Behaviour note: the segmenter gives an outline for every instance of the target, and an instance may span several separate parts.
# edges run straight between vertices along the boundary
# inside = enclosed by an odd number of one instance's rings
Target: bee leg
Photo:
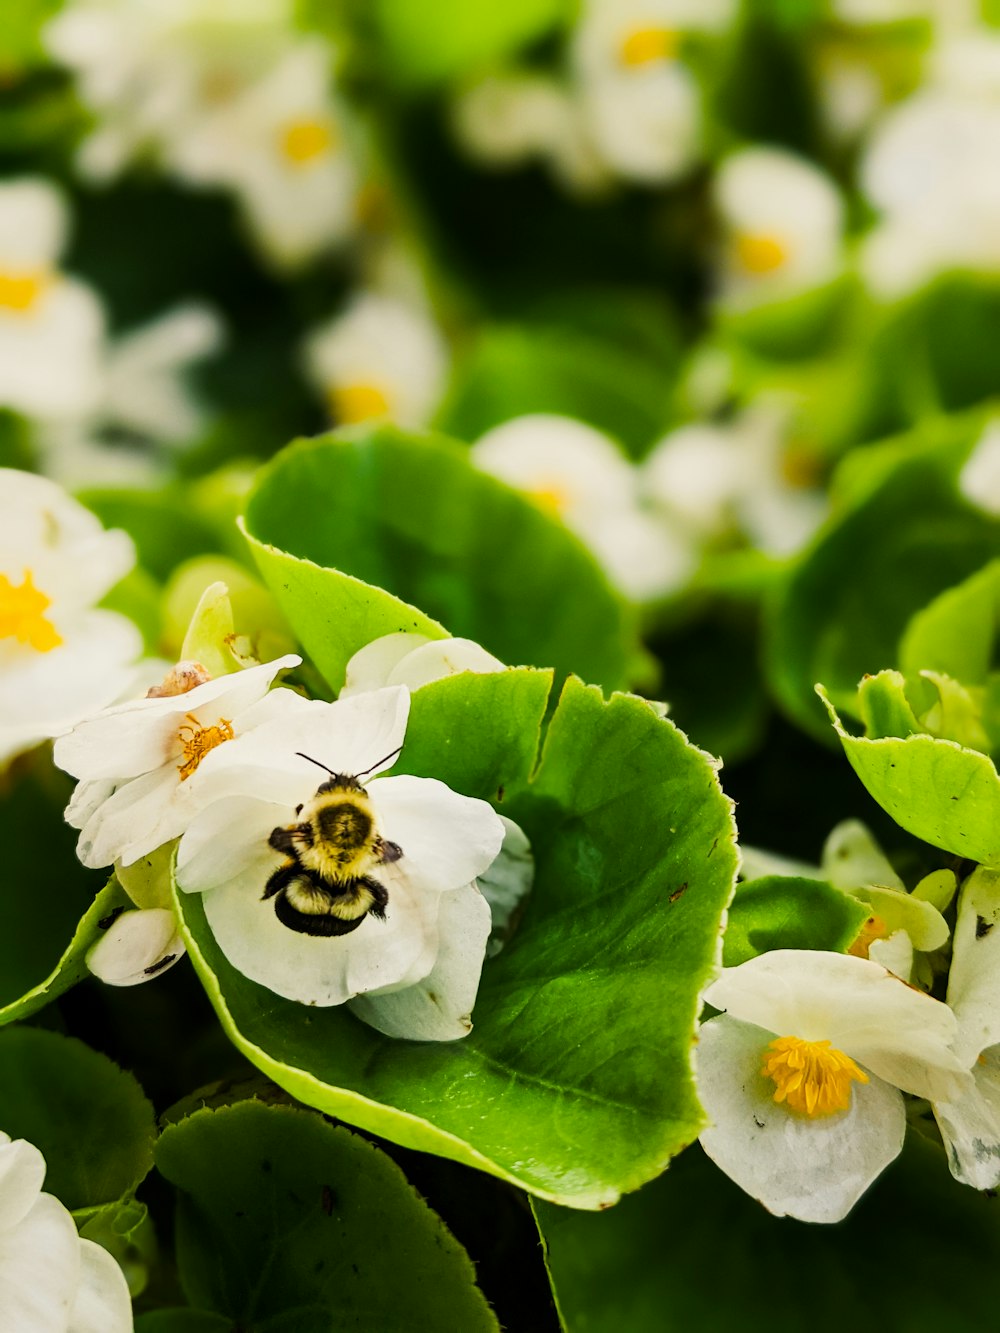
[[[402,847],[395,843],[384,839],[379,839],[378,848],[378,860],[379,864],[385,864],[392,863],[399,860],[403,855]]]
[[[388,892],[382,884],[373,878],[365,876],[360,878],[359,882],[368,890],[374,900],[372,905],[368,910],[369,914],[380,920],[385,920],[385,909],[388,904],[389,898]]]
[[[313,841],[311,825],[305,824],[300,824],[291,826],[275,827],[269,836],[268,842],[271,847],[287,855],[294,856],[296,852],[296,844],[312,845]]]
[[[267,881],[261,901],[265,901],[271,898],[289,886],[296,878],[300,877],[302,871],[297,861],[290,860],[273,872]],[[282,830],[274,830],[278,832]]]

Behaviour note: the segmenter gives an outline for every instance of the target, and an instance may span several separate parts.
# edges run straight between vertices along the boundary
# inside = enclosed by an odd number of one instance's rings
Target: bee
[[[308,802],[295,808],[301,822],[273,829],[268,844],[288,858],[268,879],[261,901],[273,898],[276,915],[284,925],[297,932],[318,936],[340,936],[356,930],[368,914],[383,921],[389,896],[385,886],[370,872],[400,859],[403,849],[378,835],[373,805],[361,779],[397,754],[398,750],[360,774],[340,774],[307,755],[296,753],[331,774]]]

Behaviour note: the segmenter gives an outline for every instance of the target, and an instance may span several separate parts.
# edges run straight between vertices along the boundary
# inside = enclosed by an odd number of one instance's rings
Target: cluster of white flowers
[[[79,169],[93,179],[108,179],[141,154],[150,155],[179,180],[198,186],[220,186],[234,191],[259,247],[276,263],[291,267],[344,240],[355,231],[359,179],[349,141],[352,131],[332,84],[333,51],[323,39],[297,34],[290,0],[217,3],[210,0],[72,0],[48,26],[45,34],[52,54],[75,72],[80,96],[95,117],[97,127],[81,148]]]
[[[113,429],[147,445],[178,443],[192,438],[200,417],[180,378],[187,363],[214,350],[220,339],[220,323],[205,307],[193,305],[177,309],[148,326],[115,340],[109,336],[103,304],[92,288],[58,269],[68,232],[67,206],[58,188],[42,178],[23,178],[0,185],[0,404],[26,417],[34,426],[34,440],[47,473],[69,484],[147,479],[155,474],[158,464],[156,453],[106,448],[101,433]]]
[[[0,1131],[0,1311],[4,1328],[11,1333],[131,1333],[133,1326],[131,1302],[125,1277],[115,1260],[100,1245],[79,1236],[72,1215],[58,1199],[42,1190],[46,1167],[41,1151],[24,1139],[13,1140]]]
[[[466,88],[454,103],[454,125],[460,141],[482,161],[504,166],[532,159],[546,160],[557,177],[570,188],[587,193],[621,179],[648,185],[669,182],[690,171],[702,156],[702,93],[693,69],[685,56],[685,47],[724,30],[736,13],[736,0],[586,0],[568,47],[568,70],[562,78],[521,69],[494,72]]]

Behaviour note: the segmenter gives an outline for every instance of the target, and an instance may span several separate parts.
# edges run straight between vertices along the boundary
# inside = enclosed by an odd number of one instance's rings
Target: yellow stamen
[[[849,1056],[831,1046],[828,1040],[808,1041],[795,1037],[778,1037],[768,1045],[760,1073],[775,1083],[774,1101],[811,1118],[825,1116],[849,1109],[852,1081],[868,1083],[868,1077]]]
[[[345,386],[332,386],[328,392],[328,399],[331,412],[338,421],[346,423],[359,422],[388,415],[391,407],[389,396],[379,385],[372,383],[359,383]]]
[[[0,573],[0,639],[10,637],[40,652],[47,652],[61,644],[63,640],[53,625],[43,614],[51,604],[51,599],[33,584],[31,571],[26,569],[21,585],[15,585],[4,575]]]
[[[868,959],[870,946],[874,942],[886,938],[889,932],[885,922],[876,915],[872,915],[863,924],[858,935],[848,950],[849,954]]]
[[[557,481],[549,481],[531,489],[529,493],[533,500],[548,513],[561,518],[569,507],[571,497],[567,489]]]
[[[178,734],[185,762],[177,767],[182,782],[192,775],[206,755],[219,745],[234,738],[234,732],[230,719],[220,718],[217,725],[202,727],[195,716],[189,713],[186,724],[179,729]]]
[[[48,275],[44,271],[28,272],[0,271],[0,307],[19,313],[26,313],[34,306],[49,281]]]
[[[735,240],[736,255],[739,263],[745,271],[757,275],[772,273],[784,265],[789,255],[789,249],[785,241],[779,236],[766,233],[739,233]]]
[[[295,165],[303,165],[311,162],[328,151],[332,147],[334,140],[333,132],[329,124],[316,120],[303,120],[290,123],[284,128],[281,138],[281,148],[285,157]]]
[[[651,27],[632,31],[622,41],[619,52],[621,62],[628,67],[636,67],[662,60],[670,60],[676,57],[680,43],[679,33],[666,28]]]

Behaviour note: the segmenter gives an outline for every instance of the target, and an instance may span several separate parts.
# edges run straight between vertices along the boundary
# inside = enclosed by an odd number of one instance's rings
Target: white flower
[[[331,51],[319,38],[299,41],[270,73],[213,114],[205,117],[173,149],[170,161],[181,178],[200,184],[225,184],[237,191],[252,229],[264,251],[281,264],[293,266],[342,241],[355,230],[357,179],[346,141],[347,129],[342,113],[332,98],[330,71]]]
[[[879,295],[891,299],[918,288],[940,272],[961,269],[993,273],[1000,271],[1000,173],[997,168],[997,145],[1000,130],[1000,36],[985,33],[943,46],[930,83],[881,118],[860,166],[861,187],[881,213],[881,221],[866,240],[861,261],[868,284]]]
[[[574,34],[571,56],[584,122],[601,157],[617,175],[645,183],[661,183],[676,178],[692,165],[701,152],[701,94],[692,71],[681,60],[683,36],[693,31],[714,31],[724,28],[736,10],[731,0],[588,0]]]
[[[67,735],[61,737],[55,750],[55,762],[80,780],[66,811],[66,820],[81,831],[77,853],[86,866],[101,867],[119,861],[126,866],[180,835],[202,803],[201,788],[216,749],[263,722],[304,705],[302,698],[290,690],[267,691],[278,672],[297,665],[301,659],[292,654],[274,661],[200,683],[179,692],[129,701],[82,721]]]
[[[67,210],[61,193],[44,179],[24,178],[0,184],[0,404],[33,418],[56,421],[90,411],[97,400],[101,383],[104,323],[102,305],[88,286],[59,272],[56,266],[66,240]]]
[[[931,1099],[956,1100],[972,1081],[950,1047],[957,1030],[950,1008],[913,989],[870,960],[833,953],[781,950],[759,956],[724,973],[705,993],[707,1003],[726,1012],[702,1025],[698,1048],[698,1092],[713,1125],[700,1135],[703,1148],[719,1167],[771,1212],[813,1222],[838,1222],[901,1149],[906,1116],[900,1089]]]
[[[121,911],[111,923],[101,922],[104,933],[86,954],[88,969],[104,983],[116,986],[130,986],[143,983],[160,976],[184,956],[186,947],[178,927],[171,902],[171,878],[172,844],[167,844],[127,866],[116,865],[115,871],[117,879],[136,907]]]
[[[394,763],[404,738],[409,705],[408,690],[398,687],[363,694],[332,704],[313,701],[220,752],[214,779],[221,796],[194,819],[178,846],[177,880],[186,892],[204,892],[207,922],[230,963],[245,975],[289,999],[322,1006],[349,1003],[358,1016],[387,1034],[425,1040],[452,1040],[468,1033],[490,925],[490,908],[474,883],[501,851],[505,827],[487,803],[463,797],[433,779],[373,776]],[[322,877],[296,874],[299,852],[276,850],[271,835],[284,839],[320,792],[323,768],[363,780],[361,797],[338,788],[336,811],[361,804],[366,850],[358,852],[351,883],[362,910],[343,915],[341,902],[315,887]],[[315,834],[302,832],[312,848]]]
[[[105,531],[97,518],[48,479],[14,470],[0,469],[0,765],[42,740],[61,734],[84,716],[118,699],[131,681],[134,662],[141,652],[142,640],[137,628],[122,615],[96,608],[96,603],[130,570],[136,557],[131,539],[122,531]]]
[[[528,494],[544,509],[562,520],[591,550],[616,585],[630,598],[641,602],[673,591],[684,583],[694,567],[689,543],[666,530],[640,504],[636,470],[611,439],[584,423],[558,415],[532,414],[508,421],[486,433],[473,447],[471,456],[478,467]]]
[[[467,671],[487,673],[507,670],[505,665],[475,642],[464,638],[449,638],[433,640],[421,634],[403,631],[378,638],[356,652],[346,665],[345,683],[340,693],[341,699],[367,691],[393,685],[405,685],[412,689],[447,676]]]
[[[13,1141],[0,1131],[0,1308],[4,1329],[14,1333],[128,1333],[133,1327],[131,1304],[126,1280],[116,1261],[102,1247],[79,1236],[71,1214],[57,1198],[42,1191],[46,1162],[37,1148],[23,1139]]]
[[[369,292],[358,295],[342,314],[312,332],[304,347],[307,373],[328,402],[331,414],[338,422],[347,423],[386,418],[401,426],[419,427],[427,423],[443,392],[448,364],[447,347],[432,320],[419,309],[387,296]]]
[[[992,516],[1000,515],[1000,420],[995,419],[988,423],[965,463],[959,476],[959,490],[966,499]]]
[[[720,275],[720,295],[727,304],[743,307],[792,296],[827,283],[840,271],[842,260],[843,203],[835,185],[827,175],[806,160],[779,149],[761,146],[744,149],[725,158],[714,179],[714,197],[726,232]]]
[[[958,1024],[955,1052],[972,1074],[973,1086],[963,1096],[939,1099],[932,1106],[947,1149],[950,1170],[957,1179],[977,1189],[995,1189],[1000,1183],[1000,876],[995,872],[979,866],[964,884],[960,895],[947,997]]]
[[[799,448],[790,428],[791,414],[787,402],[761,398],[732,423],[692,423],[670,432],[651,452],[642,468],[642,491],[667,520],[704,546],[739,532],[760,550],[779,556],[794,553],[808,540],[824,518],[828,502],[817,483],[815,459],[809,451]]]
[[[115,175],[141,150],[168,151],[185,142],[204,120],[268,72],[294,38],[291,0],[71,0],[46,28],[43,36],[52,55],[76,72],[80,97],[98,119],[97,129],[83,144],[79,165],[89,175],[100,179]]]

